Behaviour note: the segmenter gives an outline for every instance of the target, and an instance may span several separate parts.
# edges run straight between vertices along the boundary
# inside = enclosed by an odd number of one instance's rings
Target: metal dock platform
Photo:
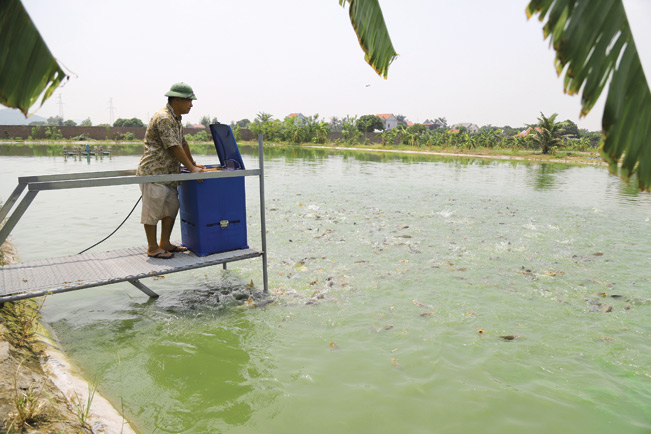
[[[146,246],[95,253],[90,253],[52,258],[16,264],[0,268],[0,302],[12,301],[128,281],[151,297],[159,297],[156,293],[141,283],[139,279],[232,262],[261,256],[262,252],[252,249],[237,250],[200,257],[191,252],[176,253],[172,259],[158,259],[146,257]]]
[[[20,177],[18,185],[0,211],[0,222],[9,216],[0,230],[0,244],[2,244],[40,191],[176,181],[185,181],[226,177],[258,176],[260,185],[260,215],[261,223],[260,234],[262,249],[258,250],[249,248],[224,252],[201,257],[190,252],[176,253],[172,259],[149,258],[144,247],[133,247],[98,253],[84,253],[9,265],[0,268],[0,303],[128,281],[151,297],[159,297],[156,293],[141,283],[139,279],[221,264],[225,268],[227,263],[247,259],[261,257],[264,293],[268,292],[268,288],[264,194],[263,145],[261,134],[258,138],[259,169],[176,174],[172,175],[136,176],[134,170]],[[8,214],[27,187],[27,192],[12,214]]]

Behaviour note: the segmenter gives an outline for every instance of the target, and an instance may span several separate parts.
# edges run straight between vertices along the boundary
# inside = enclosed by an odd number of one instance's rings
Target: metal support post
[[[26,187],[28,185],[20,182],[6,201],[4,205],[0,211],[0,222],[3,221]]]
[[[5,224],[0,231],[0,245],[5,241],[9,234],[20,219],[31,203],[35,197],[38,192],[36,191],[28,191],[27,193],[15,210],[8,219]]]
[[[265,203],[264,184],[264,180],[263,135],[259,133],[258,138],[259,162],[260,201],[261,232],[262,254],[263,278],[264,294],[268,293],[268,284],[267,261],[266,227],[265,216]]]
[[[146,294],[151,298],[157,298],[160,296],[138,280],[134,279],[135,280],[129,280],[129,284],[130,283],[140,290]]]

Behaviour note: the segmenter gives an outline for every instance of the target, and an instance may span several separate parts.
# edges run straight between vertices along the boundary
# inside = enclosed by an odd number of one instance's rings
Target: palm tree
[[[26,117],[29,108],[36,103],[39,96],[43,93],[41,104],[50,97],[56,88],[68,77],[59,65],[47,47],[27,13],[20,0],[1,0],[0,5],[0,44],[3,48],[2,61],[0,61],[0,103],[6,106],[19,108]]]
[[[255,122],[260,122],[262,123],[267,122],[271,120],[273,116],[271,114],[264,112],[258,112],[255,119]]]
[[[628,180],[636,172],[640,190],[651,190],[651,146],[648,142],[651,135],[651,93],[643,71],[622,0],[531,0],[526,9],[529,18],[536,14],[543,23],[544,39],[548,38],[556,52],[556,63],[558,74],[564,76],[564,91],[570,94],[581,94],[582,109],[581,116],[587,115],[598,99],[606,84],[610,82],[602,121],[604,138],[601,148],[602,158],[609,163],[609,170]],[[349,12],[351,20],[367,59],[373,68],[386,78],[388,68],[396,55],[388,34],[377,0],[339,0],[341,5],[350,4]]]
[[[322,120],[321,122],[314,124],[314,136],[313,140],[317,143],[322,144],[326,143],[328,139],[330,131],[330,125]]]
[[[564,75],[564,91],[570,94],[581,94],[582,116],[586,115],[593,107],[608,82],[609,86],[602,122],[604,140],[601,149],[602,156],[609,164],[610,170],[628,180],[636,172],[638,176],[638,187],[643,190],[651,190],[651,150],[648,141],[651,136],[651,93],[644,74],[626,15],[622,0],[531,0],[526,9],[528,17],[538,14],[540,21],[544,23],[544,38],[548,38],[556,52],[556,64],[559,75]],[[67,76],[51,54],[19,0],[1,0],[0,5],[0,41],[4,56],[0,65],[0,104],[18,108],[25,114],[43,92],[41,104],[48,98]],[[390,38],[378,0],[338,0],[341,6],[349,5],[349,16],[367,61],[378,74],[386,78],[389,67],[397,55]]]
[[[538,125],[528,125],[531,130],[531,138],[535,144],[536,144],[542,149],[542,153],[547,154],[562,143],[562,141],[560,137],[562,132],[562,126],[560,123],[556,123],[555,118],[559,114],[555,113],[548,118],[541,112],[541,117],[538,118]]]
[[[420,134],[417,130],[408,128],[404,131],[404,135],[402,140],[404,144],[406,144],[415,147],[420,146]]]

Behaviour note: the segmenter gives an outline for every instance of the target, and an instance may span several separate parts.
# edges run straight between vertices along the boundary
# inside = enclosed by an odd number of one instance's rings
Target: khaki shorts
[[[142,206],[141,223],[147,225],[155,225],[162,219],[167,217],[176,218],[179,208],[179,202],[177,188],[168,186],[163,184],[153,183],[139,184],[142,194]]]

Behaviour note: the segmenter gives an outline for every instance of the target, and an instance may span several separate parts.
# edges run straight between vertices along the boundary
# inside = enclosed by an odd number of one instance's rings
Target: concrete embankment
[[[17,302],[7,302],[0,306],[0,416],[0,432],[22,432],[25,427],[30,432],[61,432],[117,434],[132,434],[136,433],[113,406],[97,392],[88,400],[96,386],[85,381],[67,359],[51,334],[38,320],[43,301],[30,299]],[[5,242],[0,248],[0,265],[8,265],[17,262],[17,254],[11,242]]]

